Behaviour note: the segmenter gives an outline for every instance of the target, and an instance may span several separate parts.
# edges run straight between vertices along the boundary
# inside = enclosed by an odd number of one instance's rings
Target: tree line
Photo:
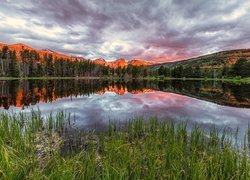
[[[31,80],[26,80],[18,81],[20,80],[6,81],[0,81],[0,88],[1,92],[0,99],[0,107],[7,109],[11,106],[19,106],[24,108],[26,106],[33,105],[40,102],[51,102],[58,98],[68,97],[87,96],[96,93],[103,92],[110,87],[116,87],[118,90],[125,89],[129,92],[137,91],[141,91],[148,86],[152,82],[144,81],[127,81],[129,82],[121,81],[106,80],[98,79],[90,80],[77,79],[73,80],[65,79],[52,79],[44,81],[40,80],[33,79]]]
[[[115,68],[94,63],[93,61],[89,60],[68,59],[62,58],[53,57],[52,54],[48,53],[42,56],[38,52],[34,50],[23,49],[19,52],[13,51],[8,48],[8,46],[3,46],[0,52],[0,76],[3,77],[106,77],[104,76],[112,77],[116,77],[121,79],[136,78],[159,77],[188,78],[211,78],[246,77],[250,77],[250,61],[245,58],[241,58],[233,65],[224,65],[223,68],[202,68],[199,66],[191,67],[193,66],[182,66],[182,65],[171,68],[161,66],[156,70],[152,70],[149,68],[142,66],[135,66],[129,65],[125,67],[121,67]]]
[[[182,66],[182,65],[171,68],[160,66],[160,68],[152,73],[156,76],[166,77],[181,78],[185,77],[188,78],[225,78],[238,77],[247,78],[245,77],[250,77],[250,61],[245,58],[239,58],[234,65],[226,65],[226,64],[221,68],[202,68],[198,66],[194,67],[188,66]]]
[[[5,77],[91,77],[112,76],[116,76],[120,78],[126,78],[146,77],[150,75],[149,70],[141,66],[133,66],[121,67],[115,68],[94,63],[93,61],[89,60],[78,60],[77,58],[73,59],[75,60],[62,58],[53,57],[52,54],[45,54],[42,58],[38,52],[34,50],[23,49],[19,53],[19,61],[18,58],[17,53],[14,49],[13,51],[8,48],[8,46],[3,46],[2,50],[0,50],[0,61],[1,65],[0,72],[0,76]]]

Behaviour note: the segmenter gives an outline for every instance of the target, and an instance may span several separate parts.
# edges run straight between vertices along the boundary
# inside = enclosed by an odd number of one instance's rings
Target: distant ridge
[[[213,68],[223,68],[224,65],[230,65],[235,64],[238,59],[241,58],[249,58],[250,60],[250,48],[246,49],[242,49],[228,50],[222,51],[200,56],[182,60],[173,62],[168,62],[160,64],[150,66],[150,68],[155,69],[159,68],[161,66],[168,67],[166,68],[171,68],[179,66],[185,66],[198,67],[206,69]]]
[[[129,65],[136,66],[147,66],[152,69],[156,69],[162,66],[166,67],[171,68],[179,66],[190,66],[195,67],[199,66],[201,68],[223,68],[224,65],[231,65],[235,63],[238,59],[243,57],[246,58],[250,58],[250,48],[246,49],[227,50],[214,53],[191,58],[173,62],[168,62],[159,64],[142,60],[136,59],[128,61],[122,58],[116,60],[111,62],[101,58],[93,60],[94,63],[112,67],[115,68],[121,67],[121,68],[125,67]],[[4,46],[8,46],[11,51],[15,50],[17,54],[19,61],[21,56],[20,52],[24,50],[36,51],[42,58],[46,54],[51,54],[55,60],[61,58],[73,61],[76,60],[87,60],[83,57],[75,57],[63,54],[61,54],[50,49],[36,49],[23,43],[11,44],[0,43],[0,49]]]
[[[1,50],[3,46],[8,46],[10,50],[14,51],[15,50],[17,54],[18,60],[20,60],[21,56],[20,52],[24,50],[35,51],[42,57],[46,54],[50,54],[54,57],[52,58],[58,58],[56,59],[62,58],[70,60],[75,60],[76,58],[71,57],[67,55],[61,54],[51,50],[47,49],[45,49],[39,50],[27,45],[22,43],[12,44],[8,44],[0,43],[0,48]]]
[[[2,49],[3,46],[8,46],[10,50],[14,51],[15,50],[17,54],[18,58],[19,61],[21,56],[20,52],[24,50],[36,51],[42,58],[45,54],[50,54],[55,58],[59,59],[60,58],[71,60],[86,60],[85,58],[81,57],[75,57],[63,54],[58,53],[53,50],[49,49],[43,49],[39,50],[27,45],[22,43],[12,44],[8,44],[0,43],[0,48]],[[155,64],[155,63],[145,61],[141,60],[136,60],[126,61],[125,59],[121,58],[112,62],[108,62],[104,59],[97,59],[93,60],[94,63],[101,64],[107,66],[109,66],[115,68],[121,67],[125,67],[129,65],[136,66],[149,66]]]

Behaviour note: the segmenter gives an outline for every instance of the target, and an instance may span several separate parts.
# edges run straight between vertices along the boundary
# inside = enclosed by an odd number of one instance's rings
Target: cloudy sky
[[[41,49],[46,48],[70,55],[82,56],[89,59],[102,58],[109,60],[113,60],[121,57],[129,60],[134,59],[140,59],[158,62],[173,61],[217,51],[238,48],[250,48],[250,0],[244,0],[170,0],[60,0],[0,0],[0,42],[5,43],[23,43]]]

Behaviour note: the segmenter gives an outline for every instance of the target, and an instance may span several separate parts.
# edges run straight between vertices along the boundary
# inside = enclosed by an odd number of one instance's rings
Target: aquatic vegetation
[[[43,118],[40,112],[32,112],[31,115],[23,114],[14,114],[0,113],[0,179],[118,179],[151,179],[155,178],[164,179],[250,179],[248,150],[247,143],[242,147],[236,147],[232,145],[232,139],[225,135],[219,136],[216,130],[211,130],[209,136],[204,133],[203,129],[194,126],[191,132],[188,132],[186,123],[181,123],[159,122],[156,118],[146,121],[140,118],[134,119],[120,126],[114,123],[110,123],[108,130],[100,133],[93,131],[84,132],[79,130],[74,130],[71,126],[70,116],[63,112]],[[246,133],[246,143],[248,138]]]

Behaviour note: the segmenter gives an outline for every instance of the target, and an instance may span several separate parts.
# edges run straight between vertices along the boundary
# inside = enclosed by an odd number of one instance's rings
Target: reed
[[[0,179],[119,179],[218,179],[250,179],[249,168],[248,146],[244,145],[243,147],[234,146],[231,139],[224,134],[220,137],[216,129],[211,130],[209,135],[205,134],[204,130],[198,127],[194,126],[190,133],[187,129],[187,124],[182,122],[178,123],[160,122],[155,118],[151,118],[150,122],[139,118],[129,121],[120,129],[116,123],[110,123],[109,130],[98,134],[94,132],[86,132],[75,130],[74,133],[68,133],[70,126],[69,116],[63,112],[43,118],[40,112],[32,112],[31,115],[0,113]],[[246,145],[248,141],[249,132],[246,132]]]

